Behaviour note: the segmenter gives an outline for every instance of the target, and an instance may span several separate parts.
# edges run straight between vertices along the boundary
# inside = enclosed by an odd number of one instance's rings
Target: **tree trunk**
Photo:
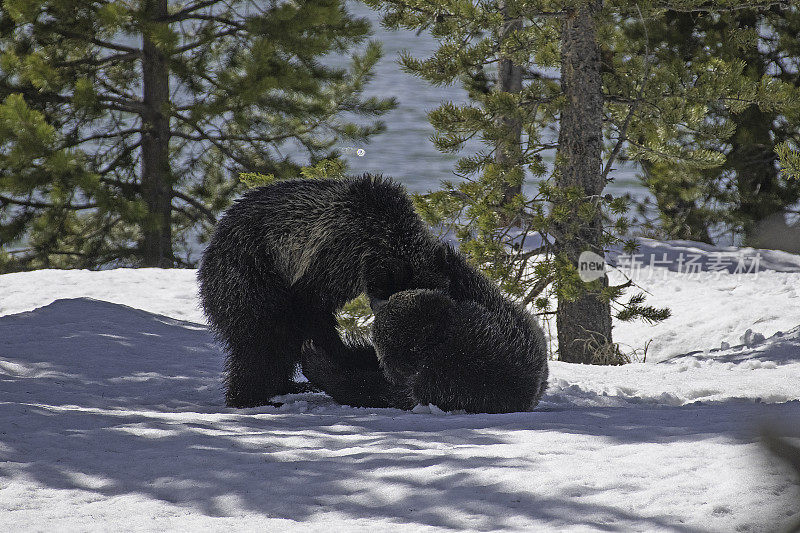
[[[507,117],[501,117],[497,120],[510,131],[510,135],[506,141],[498,143],[495,155],[495,160],[498,165],[507,169],[513,168],[521,165],[521,150],[520,146],[522,127],[522,122],[518,119]],[[498,66],[498,91],[517,94],[522,91],[522,81],[523,69],[509,58],[501,57]],[[507,13],[507,8],[505,0],[500,0],[499,4],[500,10],[504,17],[504,23],[499,35],[500,43],[504,42],[509,34],[522,28],[522,20],[518,18],[511,19]],[[503,204],[506,204],[521,192],[522,186],[505,183],[503,193]]]
[[[167,268],[173,266],[171,215],[172,183],[169,161],[169,145],[170,135],[169,118],[165,114],[169,98],[169,69],[166,58],[156,46],[145,32],[143,36],[142,62],[143,78],[143,99],[144,109],[142,113],[143,130],[142,141],[141,191],[148,213],[143,229],[143,239],[141,244],[142,266]],[[146,19],[153,20],[167,15],[167,0],[145,0],[143,8]]]
[[[588,198],[584,201],[590,202],[602,193],[605,184],[601,174],[603,99],[600,71],[600,56],[593,15],[599,9],[600,3],[593,1],[568,13],[564,23],[561,46],[561,80],[566,102],[561,114],[558,153],[559,166],[555,181],[556,187],[578,187]],[[610,304],[597,298],[597,289],[607,284],[607,278],[603,277],[586,287],[588,291],[574,302],[559,298],[556,318],[560,360],[569,362],[592,363],[597,349],[611,344],[611,325]],[[582,221],[578,215],[578,205],[567,205],[570,215],[556,244],[558,253],[563,255],[572,264],[577,266],[579,255],[589,249],[602,257],[602,219],[599,212],[591,221]]]

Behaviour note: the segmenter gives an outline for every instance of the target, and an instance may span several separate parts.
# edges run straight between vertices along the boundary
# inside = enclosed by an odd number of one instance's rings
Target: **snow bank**
[[[798,268],[741,276],[706,271],[695,281],[659,266],[652,280],[639,280],[655,301],[669,304],[675,316],[659,326],[617,324],[616,338],[637,346],[652,338],[647,362],[616,367],[595,367],[552,362],[550,388],[536,412],[501,415],[458,415],[424,407],[413,413],[387,409],[356,409],[339,406],[322,394],[287,395],[283,408],[225,409],[219,380],[223,356],[204,327],[197,303],[193,270],[42,271],[0,276],[0,530],[222,530],[254,528],[278,531],[490,531],[771,531],[800,516],[800,486],[783,464],[762,452],[757,431],[763,423],[783,428],[783,433],[800,438],[800,310]]]

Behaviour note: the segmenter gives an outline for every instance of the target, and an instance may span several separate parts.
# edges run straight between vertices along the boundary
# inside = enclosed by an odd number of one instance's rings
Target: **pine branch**
[[[193,15],[187,16],[180,20],[200,20],[210,22],[214,22],[238,28],[242,30],[246,30],[246,26],[243,24],[230,19],[217,16],[213,15]]]
[[[164,22],[168,23],[181,21],[186,19],[188,16],[197,11],[214,5],[219,3],[219,0],[206,0],[185,8],[173,14],[167,16],[154,19],[155,22]]]
[[[237,27],[210,35],[206,37],[194,42],[175,49],[172,52],[173,55],[180,54],[207,44],[222,37],[235,34],[243,30]]]
[[[213,224],[216,224],[217,220],[213,212],[200,202],[197,200],[179,191],[173,191],[173,196],[182,200],[194,207],[203,214],[208,221]]]
[[[645,39],[645,61],[644,70],[640,87],[636,98],[629,108],[629,111],[619,132],[618,139],[607,161],[601,177],[605,181],[621,149],[623,144],[627,139],[627,133],[632,119],[639,107],[643,99],[644,91],[649,77],[651,65],[649,43],[649,38],[646,25],[643,20],[643,16],[637,4],[637,8],[644,31]]]
[[[133,193],[139,192],[141,188],[139,183],[131,182],[126,182],[103,176],[99,178],[101,182],[106,184],[115,186],[124,191],[135,192]]]
[[[238,141],[254,143],[272,143],[279,142],[311,132],[311,129],[304,129],[304,130],[288,134],[271,137],[261,136],[233,135],[220,132],[220,135],[214,136],[204,133],[195,135],[175,130],[171,130],[170,135],[176,137],[196,142],[209,141],[225,142],[230,141]]]
[[[0,195],[0,202],[4,208],[7,205],[17,205],[25,207],[44,209],[61,208],[74,211],[81,210],[90,209],[98,207],[98,204],[92,203],[75,205],[69,204],[53,204],[42,202],[20,200],[2,195]]]
[[[227,156],[244,168],[249,168],[249,164],[230,150],[217,140],[206,136],[206,134],[202,128],[193,121],[178,113],[172,115],[183,121],[190,127],[202,135],[225,155]]]
[[[98,58],[91,56],[75,60],[54,63],[54,66],[58,68],[88,65],[98,67],[111,62],[122,61],[130,59],[135,59],[141,56],[141,51],[137,51],[133,52],[123,52],[100,58]]]
[[[54,26],[49,29],[55,33],[68,38],[91,43],[101,47],[131,54],[141,55],[142,51],[140,49],[116,43],[104,41],[93,36],[65,30]]]
[[[126,146],[118,155],[115,159],[106,166],[106,168],[99,171],[97,174],[104,175],[115,169],[118,164],[134,150],[138,148],[141,144],[141,138],[140,140],[131,145]]]
[[[64,103],[68,104],[72,102],[72,99],[66,96],[51,92],[40,91],[30,85],[26,86],[19,86],[11,84],[4,80],[0,80],[0,92],[5,94],[14,93],[22,94],[23,98],[27,101],[41,101],[53,103]]]
[[[0,90],[9,93],[20,93],[28,101],[40,101],[57,103],[62,104],[73,104],[73,99],[72,95],[64,95],[52,92],[47,92],[39,91],[31,87],[22,87],[16,86],[6,83],[0,83]],[[108,96],[99,96],[100,100],[106,100],[107,102],[98,101],[97,105],[102,109],[120,111],[135,114],[141,114],[144,110],[144,105],[133,99],[112,97]]]
[[[709,5],[689,6],[685,7],[677,6],[667,3],[660,5],[656,4],[652,5],[654,9],[660,9],[677,12],[686,13],[693,13],[702,12],[711,13],[732,12],[751,9],[767,9],[778,6],[781,7],[789,7],[793,4],[793,0],[776,0],[768,2],[748,2],[740,4],[728,6]],[[639,9],[637,4],[637,10]]]
[[[136,133],[141,133],[143,128],[131,128],[126,130],[121,130],[114,132],[93,135],[72,141],[61,146],[61,148],[71,148],[93,140],[107,139],[127,136]]]
[[[129,100],[130,103],[135,103],[136,106],[142,103],[141,99],[131,95],[123,90],[116,87],[110,84],[108,80],[102,78],[98,78],[97,81],[100,85],[108,91],[116,95],[120,98]]]

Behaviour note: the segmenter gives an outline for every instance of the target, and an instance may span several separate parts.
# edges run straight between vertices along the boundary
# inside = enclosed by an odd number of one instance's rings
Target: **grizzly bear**
[[[379,176],[368,175],[337,180],[296,179],[283,181],[249,191],[224,212],[204,253],[198,273],[200,302],[213,332],[226,347],[225,380],[227,406],[248,407],[269,404],[272,397],[294,391],[292,378],[300,360],[303,342],[311,339],[330,354],[342,353],[344,346],[337,332],[336,311],[345,303],[365,291],[372,297],[387,299],[391,294],[409,288],[447,289],[449,282],[442,261],[444,250],[419,217],[401,185]]]
[[[394,407],[407,410],[418,404],[433,404],[445,411],[463,410],[472,413],[496,413],[526,411],[536,406],[547,386],[548,371],[546,339],[535,318],[522,308],[508,301],[497,291],[488,291],[496,298],[489,306],[472,300],[456,300],[439,290],[405,290],[383,301],[372,300],[375,317],[372,327],[372,348],[364,341],[350,342],[347,354],[338,353],[333,356],[312,342],[305,344],[302,362],[303,373],[313,385],[321,389],[339,403],[362,407]]]

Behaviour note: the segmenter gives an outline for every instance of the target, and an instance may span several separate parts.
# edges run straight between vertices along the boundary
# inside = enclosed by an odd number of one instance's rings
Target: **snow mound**
[[[669,240],[661,241],[645,238],[637,238],[638,248],[635,254],[635,261],[644,265],[654,265],[674,272],[687,269],[686,261],[692,258],[692,264],[697,266],[700,272],[722,272],[735,274],[737,267],[755,267],[756,272],[770,271],[783,272],[800,272],[800,256],[785,251],[751,248],[752,247],[717,246],[710,244],[685,240]],[[616,248],[607,253],[607,260],[616,266],[621,258],[629,258],[629,254],[623,253],[621,249]]]
[[[85,298],[59,300],[36,310],[0,318],[0,355],[0,373],[10,381],[4,390],[5,398],[22,402],[32,400],[50,405],[82,405],[86,407],[115,408],[137,406],[152,406],[165,410],[188,404],[194,406],[218,406],[223,402],[219,381],[221,364],[219,350],[205,326],[150,313],[123,305]]]
[[[220,380],[224,356],[203,324],[197,307],[194,271],[122,270],[108,271],[44,271],[0,276],[0,439],[0,531],[129,529],[134,531],[252,529],[282,531],[666,531],[671,532],[772,531],[800,516],[800,485],[782,463],[762,452],[757,429],[766,423],[800,439],[800,316],[796,307],[796,272],[769,272],[734,282],[730,274],[691,283],[672,274],[649,285],[655,297],[670,300],[675,318],[653,329],[641,325],[617,335],[633,341],[651,337],[660,347],[645,362],[610,368],[552,362],[550,386],[537,411],[500,415],[445,414],[434,406],[420,406],[413,412],[342,407],[320,392],[283,396],[284,406],[237,410],[224,407]]]
[[[557,405],[610,406],[624,406],[632,404],[654,404],[680,406],[698,402],[725,402],[737,400],[746,400],[764,403],[790,402],[800,399],[800,389],[797,385],[800,374],[800,326],[788,332],[780,332],[760,342],[679,355],[653,364],[634,363],[620,367],[600,367],[551,362],[551,384],[543,405],[553,401]]]

